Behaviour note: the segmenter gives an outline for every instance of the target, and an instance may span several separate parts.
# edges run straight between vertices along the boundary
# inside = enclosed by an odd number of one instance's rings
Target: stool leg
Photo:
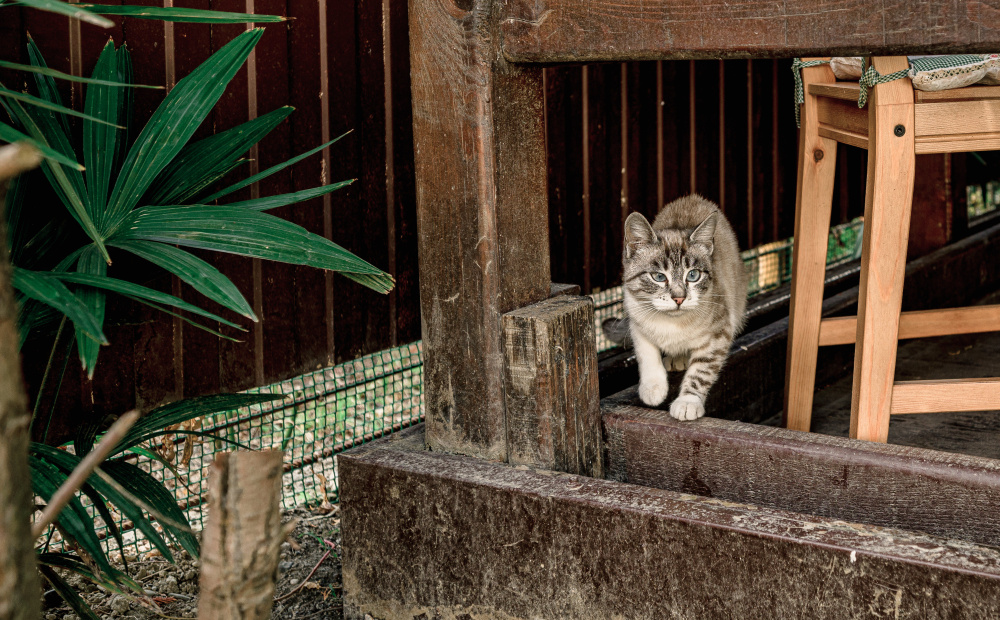
[[[787,348],[783,422],[786,427],[794,430],[809,431],[812,411],[824,282],[837,149],[837,142],[818,136],[817,98],[808,94],[809,83],[835,81],[831,70],[826,65],[806,68],[802,71],[806,94],[801,120],[793,254],[788,344]]]
[[[852,438],[883,442],[887,441],[896,356],[899,315],[901,305],[915,170],[913,93],[909,78],[876,86],[869,102],[869,141],[864,233],[860,286],[850,432]],[[905,58],[875,58],[875,68],[883,75],[908,67]]]

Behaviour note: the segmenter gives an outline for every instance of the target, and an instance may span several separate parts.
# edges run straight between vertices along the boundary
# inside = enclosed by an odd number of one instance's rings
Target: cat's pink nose
[[[678,306],[679,306],[684,302],[685,298],[686,297],[674,297],[671,299],[673,299]]]

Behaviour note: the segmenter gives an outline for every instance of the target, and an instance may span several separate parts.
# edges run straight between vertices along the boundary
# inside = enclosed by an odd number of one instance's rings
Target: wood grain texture
[[[37,167],[40,161],[36,151],[21,144],[0,146],[0,618],[7,620],[33,620],[39,618],[39,583],[29,517],[32,512],[33,499],[28,462],[30,411],[24,385],[19,349],[18,307],[11,281],[13,273],[8,245],[6,198],[9,180],[24,171]]]
[[[920,104],[915,107],[915,126],[918,137],[964,134],[996,133],[1000,132],[1000,99],[984,99],[971,101],[952,101]]]
[[[795,217],[795,243],[793,247],[791,292],[783,422],[787,428],[808,431],[816,369],[817,349],[823,300],[823,290],[836,161],[837,143],[819,135],[819,112],[818,99],[807,86],[816,82],[832,82],[835,77],[827,64],[802,69],[807,95],[801,111],[798,176]]]
[[[549,291],[548,231],[546,218],[545,135],[541,69],[516,67],[505,62],[497,49],[499,6],[485,0],[459,6],[414,0],[410,5],[411,68],[420,263],[420,281],[425,370],[427,442],[433,449],[503,459],[506,455],[503,403],[501,313],[547,298]]]
[[[940,620],[953,617],[996,617],[1000,612],[1000,555],[995,548],[898,529],[852,524],[836,519],[610,481],[507,466],[476,459],[421,451],[418,429],[413,440],[381,441],[340,456],[345,617],[359,620],[366,617],[515,618],[537,617],[752,618],[867,618],[877,614],[904,619]],[[419,558],[420,571],[412,571],[414,558]],[[778,588],[780,583],[795,583],[795,588]]]
[[[899,316],[898,340],[946,335],[995,331],[1000,330],[1000,306],[977,306],[973,307],[904,312]],[[855,343],[857,324],[857,317],[837,317],[822,320],[818,345],[822,346]]]
[[[530,465],[544,469],[599,477],[603,477],[599,399],[594,327],[594,306],[591,297],[560,295],[503,315],[504,355],[504,385],[507,438],[507,459],[508,463]]]
[[[294,526],[294,519],[288,526],[281,523],[281,505],[282,452],[276,449],[257,452],[221,453],[216,455],[209,478],[209,498],[212,508],[203,536],[198,617],[207,620],[264,620],[271,617],[280,547]]]
[[[926,0],[875,7],[865,0],[799,0],[781,3],[759,0],[695,3],[679,0],[561,0],[514,0],[508,4],[503,24],[504,52],[511,60],[521,62],[553,62],[698,58],[792,57],[821,55],[847,56],[906,53],[990,52],[1000,47],[1000,32],[996,28],[998,9],[983,2],[966,0],[945,4]]]
[[[897,334],[906,266],[906,253],[915,174],[913,89],[908,77],[873,87],[869,102],[869,151],[864,233],[862,254],[850,434],[852,438],[885,442],[887,438],[896,352]],[[909,66],[906,57],[879,57],[872,60],[879,74],[886,75]]]
[[[969,411],[1000,410],[1000,378],[981,379],[933,380],[903,381],[894,383],[891,407],[891,414],[906,414],[927,413],[943,411]]]
[[[709,418],[688,424],[672,420],[666,412],[631,406],[601,406],[609,450],[607,477],[623,482],[821,516],[882,527],[898,527],[991,546],[1000,545],[1000,514],[994,509],[1000,499],[1000,463],[993,459],[849,439]]]

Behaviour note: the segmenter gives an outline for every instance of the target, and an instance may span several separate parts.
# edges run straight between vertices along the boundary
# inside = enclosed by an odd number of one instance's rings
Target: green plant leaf
[[[121,173],[114,187],[109,204],[107,221],[113,226],[124,219],[145,193],[153,181],[181,150],[214,106],[235,74],[258,42],[262,33],[262,29],[254,29],[241,34],[220,49],[174,87],[154,113],[136,140],[124,161]]]
[[[46,100],[32,95],[11,90],[4,87],[0,86],[0,97],[4,97],[20,101],[30,105],[62,114],[78,117],[100,123],[105,123],[107,122],[58,104],[52,103]]]
[[[173,496],[163,485],[149,474],[135,466],[122,461],[106,461],[100,468],[128,492],[146,502],[158,512],[175,522],[187,525],[190,531],[189,522]],[[177,527],[165,521],[161,521],[160,526],[194,558],[199,557],[199,547],[197,539],[191,532]]]
[[[98,231],[90,215],[89,200],[82,174],[79,170],[70,168],[45,160],[42,164],[43,171],[63,203],[84,231],[98,247],[106,261],[110,261],[102,236]],[[12,118],[17,120],[32,138],[64,154],[73,153],[68,137],[52,114],[43,110],[34,109],[35,114],[30,113],[17,101],[8,101],[0,97],[0,102]]]
[[[330,141],[306,152],[296,156],[286,161],[271,167],[259,173],[230,186],[216,192],[207,197],[201,199],[201,203],[209,203],[231,193],[248,186],[288,167],[326,148],[335,143],[351,132],[350,130]]]
[[[87,480],[87,484],[110,501],[126,518],[132,521],[135,526],[170,562],[174,560],[167,544],[153,526],[141,508],[96,474],[91,474]],[[54,447],[32,442],[29,452],[35,457],[44,461],[68,475],[79,464],[81,457],[73,455]],[[101,465],[102,469],[106,469],[106,462]],[[146,497],[140,496],[145,502]]]
[[[106,574],[111,574],[113,570],[97,538],[92,518],[85,510],[77,497],[73,496],[57,517],[57,521],[60,526],[94,562],[99,569]],[[47,502],[66,479],[67,475],[59,470],[56,466],[30,454],[28,458],[33,492]]]
[[[124,130],[114,128],[121,122],[119,118],[125,89],[113,86],[92,85],[87,88],[84,108],[87,114],[106,122],[107,124],[84,121],[82,129],[84,162],[87,169],[86,178],[91,210],[90,214],[97,226],[101,226],[109,193],[117,142],[124,139]],[[118,74],[118,59],[113,42],[109,39],[99,56],[92,75],[96,78],[107,79]]]
[[[151,205],[182,204],[228,172],[242,155],[288,117],[294,108],[286,106],[222,132],[187,145],[163,170],[152,184],[142,203]]]
[[[265,197],[232,203],[225,205],[231,207],[240,207],[260,211],[267,210],[301,202],[325,195],[350,184],[354,183],[353,179],[324,186],[302,190],[296,192]]]
[[[50,567],[42,565],[38,567],[41,573],[59,595],[80,618],[87,620],[101,620],[99,616],[95,613],[73,587],[60,576]]]
[[[168,404],[151,411],[138,420],[110,454],[117,454],[127,449],[137,446],[150,438],[152,434],[160,432],[165,427],[181,423],[191,419],[266,403],[284,400],[285,394],[220,394],[193,398]]]
[[[25,270],[14,267],[13,275],[13,287],[29,298],[36,300],[65,314],[74,324],[79,332],[83,332],[88,338],[102,344],[107,344],[107,340],[102,331],[102,322],[86,306],[80,299],[76,296],[51,273]]]
[[[241,23],[274,23],[286,21],[286,17],[274,15],[253,14],[175,7],[154,7],[123,5],[80,4],[76,6],[96,14],[122,16],[163,21],[195,23],[211,23],[218,24]]]
[[[84,167],[72,158],[62,154],[46,144],[38,141],[4,123],[0,123],[0,140],[11,143],[24,141],[30,144],[39,150],[44,157],[60,163],[79,171],[83,171]]]
[[[340,246],[295,224],[273,216],[241,207],[200,205],[182,206],[153,206],[136,209],[123,224],[115,240],[141,239],[236,254],[246,256],[370,276],[374,289],[384,293],[392,288],[393,281],[390,275],[359,258]]]
[[[219,331],[197,322],[177,312],[170,310],[167,306],[158,304],[150,301],[146,299],[142,299],[128,295],[122,295],[138,303],[146,305],[152,308],[179,319],[192,326],[223,339],[233,342],[241,342],[240,340],[224,334]]]
[[[89,244],[81,254],[76,264],[77,272],[99,278],[105,278],[107,274],[107,265],[101,258],[95,246]],[[77,330],[77,346],[83,369],[87,372],[89,380],[93,378],[100,347],[98,342],[86,337],[85,333]],[[92,314],[103,327],[106,303],[106,296],[104,292],[98,289],[88,287],[77,291],[77,295]]]
[[[142,587],[127,575],[120,571],[115,570],[110,579],[95,572],[77,556],[64,552],[45,552],[36,554],[36,559],[38,563],[43,565],[66,570],[79,574],[80,576],[106,588],[115,593],[122,594],[126,592],[120,585],[124,585],[137,593],[142,593]]]
[[[81,273],[59,272],[52,275],[65,283],[77,284],[114,292],[161,304],[172,306],[219,322],[245,332],[244,328],[215,314],[211,313],[171,295],[133,283],[109,277],[102,277]]]
[[[39,97],[53,104],[63,107],[63,102],[55,81],[52,77],[44,74],[36,73],[33,76],[37,89]],[[27,49],[31,65],[43,69],[48,69],[47,64],[41,51],[29,35],[27,41]],[[68,120],[65,115],[60,115],[56,117],[67,137],[71,134]]]
[[[69,81],[80,83],[99,85],[125,87],[151,89],[164,89],[164,86],[135,84],[76,76],[46,67],[39,67],[6,61],[0,59],[0,68],[5,68],[20,71],[35,73]]]
[[[114,26],[114,22],[108,19],[95,14],[85,9],[81,8],[81,5],[68,3],[60,0],[19,0],[18,4],[31,7],[36,9],[60,14],[105,28],[109,28]]]
[[[210,299],[239,314],[254,321],[258,320],[250,305],[232,282],[224,275],[211,265],[190,253],[169,245],[139,240],[131,241],[110,241],[109,245],[128,251],[172,273]]]

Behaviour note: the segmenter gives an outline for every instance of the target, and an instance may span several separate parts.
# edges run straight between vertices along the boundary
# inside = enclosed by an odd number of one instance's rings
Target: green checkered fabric
[[[859,108],[863,108],[867,102],[870,88],[878,84],[882,84],[906,77],[915,78],[920,74],[933,72],[932,80],[936,80],[971,73],[982,69],[985,62],[1000,58],[997,54],[954,55],[915,57],[909,59],[909,69],[885,75],[880,74],[871,66],[867,66],[859,81],[860,86],[858,104]],[[804,101],[804,91],[801,75],[801,68],[829,63],[826,61],[809,61],[805,62],[794,58],[792,68],[795,80],[795,110],[796,124],[800,127],[800,107]]]

